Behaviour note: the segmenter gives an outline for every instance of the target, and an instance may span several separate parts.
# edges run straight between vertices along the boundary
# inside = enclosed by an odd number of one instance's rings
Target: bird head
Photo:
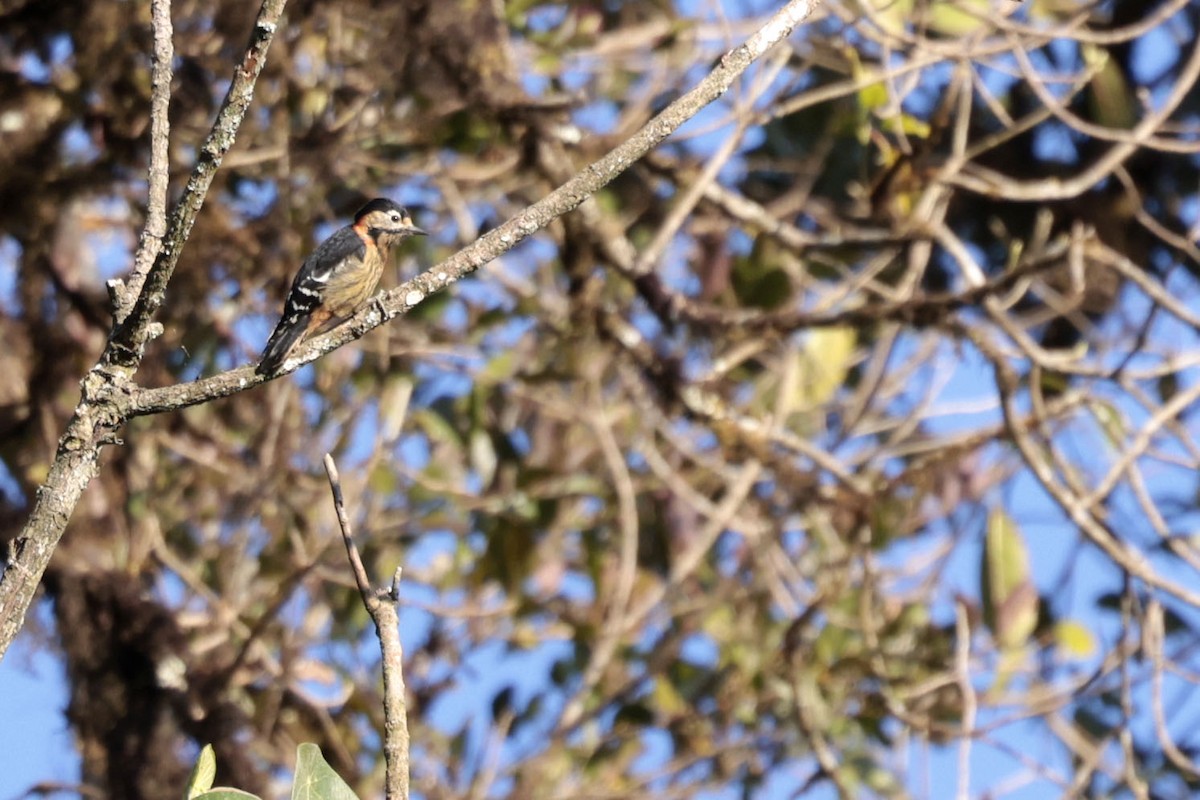
[[[426,231],[416,226],[408,212],[390,199],[376,198],[364,205],[355,215],[354,227],[365,232],[378,242],[386,245],[404,238],[415,235],[426,235]]]

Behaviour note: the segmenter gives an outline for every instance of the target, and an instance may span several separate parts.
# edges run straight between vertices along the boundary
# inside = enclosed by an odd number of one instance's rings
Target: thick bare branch
[[[100,360],[81,383],[81,399],[61,438],[46,480],[39,489],[37,502],[20,536],[13,542],[13,556],[0,584],[0,659],[19,631],[38,584],[86,486],[95,475],[98,455],[104,444],[115,442],[115,432],[128,416],[121,411],[144,346],[154,332],[153,316],[160,306],[180,252],[223,156],[232,144],[253,95],[254,88],[286,0],[265,0],[260,10],[246,53],[236,70],[227,95],[180,202],[172,216],[169,231],[131,309],[113,333]],[[164,114],[167,103],[154,103],[152,113]],[[156,48],[156,57],[167,55],[165,48]],[[155,39],[161,42],[168,34],[159,32]]]

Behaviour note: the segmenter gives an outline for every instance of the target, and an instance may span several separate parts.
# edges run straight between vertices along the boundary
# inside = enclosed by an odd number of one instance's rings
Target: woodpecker
[[[285,363],[297,346],[311,336],[330,330],[351,316],[375,292],[392,245],[412,235],[426,235],[425,231],[415,225],[407,211],[387,198],[376,198],[364,205],[355,215],[353,223],[338,230],[316,248],[299,269],[286,300],[283,315],[268,341],[256,370],[259,375],[273,374]]]

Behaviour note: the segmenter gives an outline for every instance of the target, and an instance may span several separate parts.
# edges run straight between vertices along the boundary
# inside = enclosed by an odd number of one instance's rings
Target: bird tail
[[[303,339],[307,329],[308,319],[307,316],[299,319],[282,320],[270,337],[255,372],[259,375],[266,375],[275,373],[285,362],[293,350]]]

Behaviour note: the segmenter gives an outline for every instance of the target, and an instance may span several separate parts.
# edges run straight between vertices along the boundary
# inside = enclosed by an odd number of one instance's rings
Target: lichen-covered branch
[[[1,659],[21,628],[35,591],[83,491],[94,476],[100,448],[116,440],[116,432],[126,420],[132,377],[140,362],[145,343],[154,335],[154,314],[161,305],[168,282],[221,159],[232,144],[253,95],[254,88],[286,0],[265,0],[260,10],[246,53],[236,70],[227,95],[181,199],[170,221],[167,234],[131,307],[127,295],[114,289],[118,312],[129,309],[113,333],[98,363],[81,382],[81,398],[62,437],[45,482],[39,487],[36,504],[22,532],[12,544],[10,562],[0,582],[0,655]],[[166,114],[170,82],[158,80],[169,67],[171,48],[162,46],[163,31],[156,33],[154,96],[151,106],[153,115]],[[161,6],[153,16],[159,24],[163,18]],[[165,67],[159,59],[169,59]]]
[[[114,318],[118,324],[124,322],[141,291],[147,274],[159,256],[167,230],[167,213],[169,174],[169,144],[170,122],[168,117],[174,50],[170,0],[152,0],[151,7],[154,46],[152,76],[150,140],[150,161],[148,171],[147,216],[132,270],[127,280],[115,279],[107,282],[114,308]]]

